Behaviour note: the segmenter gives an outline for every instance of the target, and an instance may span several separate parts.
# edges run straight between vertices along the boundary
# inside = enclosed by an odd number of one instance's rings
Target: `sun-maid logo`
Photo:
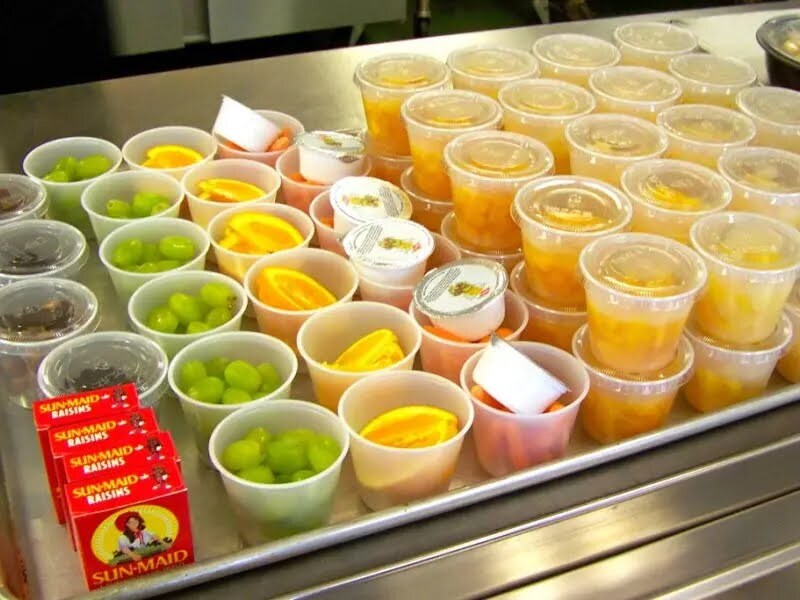
[[[57,400],[37,404],[38,411],[42,414],[50,413],[52,418],[60,418],[65,416],[91,412],[91,406],[101,400],[101,396],[96,393],[72,398],[65,400]]]
[[[449,285],[448,292],[454,296],[459,296],[482,297],[489,293],[490,289],[489,287],[484,287],[465,281],[459,281]]]
[[[105,421],[101,421],[87,425],[73,427],[60,431],[55,432],[54,437],[55,441],[64,442],[70,447],[108,438],[108,432],[116,428],[118,424],[113,418]]]
[[[404,239],[393,237],[385,237],[378,242],[378,246],[387,250],[397,250],[406,253],[411,253],[421,249],[421,244],[413,240]]]
[[[104,480],[78,487],[72,488],[72,496],[76,499],[85,499],[87,504],[93,505],[110,500],[130,495],[131,493],[130,487],[136,484],[140,479],[138,475],[131,474],[127,476]]]
[[[119,466],[124,464],[124,458],[128,456],[134,452],[136,448],[132,445],[125,446],[99,451],[94,453],[68,457],[70,466],[77,468],[82,466],[87,473],[114,467]]]
[[[131,574],[141,574],[185,560],[188,557],[168,556],[172,554],[178,554],[182,552],[168,553],[179,534],[179,521],[171,511],[159,505],[144,504],[130,507],[117,511],[104,520],[95,530],[91,539],[92,552],[102,562],[111,566],[132,568]]]

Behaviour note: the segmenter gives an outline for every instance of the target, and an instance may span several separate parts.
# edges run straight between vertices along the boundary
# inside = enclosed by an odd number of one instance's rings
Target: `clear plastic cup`
[[[519,263],[523,260],[523,254],[520,248],[503,251],[484,251],[470,244],[461,238],[458,234],[456,223],[455,213],[451,212],[443,218],[441,225],[441,233],[444,237],[458,248],[463,258],[473,258],[491,260],[499,263],[509,272]]]
[[[0,225],[23,220],[43,218],[47,210],[47,192],[43,184],[29,177],[16,174],[6,174],[0,173]]]
[[[380,510],[446,492],[456,468],[463,441],[474,421],[474,409],[465,392],[455,384],[434,374],[415,371],[387,372],[363,379],[348,389],[343,396],[339,408],[339,416],[351,436],[350,450],[361,499],[372,510]],[[421,448],[398,448],[380,445],[362,437],[360,433],[369,422],[388,411],[403,407],[422,404],[448,411],[457,417],[459,430],[455,436],[440,444]]]
[[[167,381],[168,358],[161,347],[151,340],[134,333],[119,331],[107,331],[86,334],[71,339],[50,352],[41,363],[38,372],[38,383],[45,397],[49,398],[128,383],[135,383],[138,392],[140,405],[157,408],[160,400],[168,388]]]
[[[418,92],[441,89],[447,87],[450,81],[450,72],[447,66],[440,61],[431,57],[419,54],[384,54],[366,60],[360,63],[355,70],[354,81],[360,88],[368,130],[375,146],[382,149],[381,153],[400,156],[410,155],[406,126],[401,115],[401,106],[406,99]]]
[[[780,87],[759,86],[742,89],[736,96],[736,105],[738,109],[752,119],[756,127],[756,135],[753,141],[755,145],[779,148],[793,152],[800,153],[800,92]]]
[[[534,295],[551,304],[567,308],[573,307],[582,308],[585,304],[585,293],[578,269],[579,255],[585,246],[599,237],[625,230],[630,223],[632,212],[630,201],[617,189],[603,182],[588,178],[567,176],[556,176],[531,182],[517,193],[513,206],[514,216],[521,227],[528,285]]]
[[[553,79],[518,80],[503,87],[497,96],[504,112],[504,130],[533,137],[548,146],[554,156],[556,174],[570,174],[569,151],[565,134],[566,125],[574,119],[588,114],[595,110],[596,101],[593,95],[583,88],[570,83]]]
[[[565,132],[569,147],[571,171],[574,176],[593,177],[619,187],[622,172],[630,165],[637,161],[661,157],[667,150],[668,144],[667,135],[651,122],[627,115],[607,114],[597,114],[584,116],[574,120],[566,128]]]
[[[665,157],[693,162],[716,170],[718,158],[725,152],[731,149],[748,145],[755,137],[755,126],[750,118],[733,110],[710,105],[696,105],[686,104],[672,107],[664,110],[657,116],[657,123],[668,137],[669,145]]]
[[[217,215],[235,204],[274,203],[281,184],[281,179],[275,169],[264,164],[244,159],[223,159],[202,163],[190,168],[181,181],[192,220],[203,228],[207,228],[211,220]],[[250,201],[233,203],[202,199],[197,195],[199,182],[216,178],[223,178],[241,181],[254,185],[264,191],[263,195]]]
[[[453,204],[451,200],[439,200],[428,197],[415,183],[414,169],[413,165],[403,172],[401,177],[400,186],[406,193],[412,204],[412,211],[411,220],[417,222],[433,232],[440,231],[442,222],[445,216],[453,210]]]
[[[452,72],[453,86],[458,89],[470,90],[497,99],[498,92],[506,84],[517,80],[535,78],[539,72],[539,65],[535,58],[529,53],[521,50],[499,46],[484,45],[457,49],[450,53],[447,59],[447,63]]]
[[[767,338],[775,330],[800,269],[800,233],[795,229],[777,220],[752,213],[723,212],[707,216],[693,225],[690,234],[692,245],[705,260],[709,275],[707,287],[695,306],[694,317],[699,328],[708,335],[723,342],[739,345],[757,343]]]
[[[590,348],[598,363],[614,370],[626,373],[648,373],[663,369],[673,361],[693,304],[706,282],[708,273],[701,257],[684,245],[662,236],[638,233],[625,233],[602,238],[585,247],[580,256],[581,273],[585,282]]]
[[[526,183],[542,176],[552,175],[554,167],[553,155],[545,145],[530,137],[515,133],[483,131],[460,135],[445,146],[444,159],[451,183],[457,235],[470,246],[482,251],[500,251],[517,250],[521,243],[519,228],[512,218],[510,209],[516,192]]]
[[[585,310],[573,308],[562,308],[536,296],[529,287],[525,263],[520,263],[514,269],[510,275],[509,281],[511,288],[523,301],[527,308],[529,317],[527,326],[520,339],[524,341],[538,342],[551,345],[571,352],[572,340],[576,331],[587,322],[587,314]]]
[[[61,344],[77,336],[93,331],[99,323],[97,297],[86,287],[70,280],[55,278],[36,278],[0,288],[0,389],[2,396],[12,403],[28,408],[41,394],[37,382],[37,371],[42,360],[49,352]]]
[[[443,155],[446,144],[459,135],[475,131],[497,129],[501,126],[502,110],[496,101],[484,95],[462,90],[444,90],[416,94],[402,104],[402,114],[407,130],[414,169],[412,173],[416,184],[423,194],[434,199],[446,200],[451,198],[450,180],[445,169]]]
[[[354,267],[346,258],[325,250],[310,248],[298,248],[263,257],[251,266],[245,276],[243,285],[253,306],[260,331],[282,340],[297,352],[297,340],[298,332],[303,323],[320,310],[292,311],[276,308],[261,302],[258,297],[256,283],[261,271],[267,267],[281,267],[297,270],[313,278],[332,293],[337,299],[338,304],[350,302],[358,287],[358,275]]]
[[[23,163],[24,173],[43,186],[47,193],[49,218],[66,222],[78,228],[86,237],[91,237],[93,233],[87,214],[81,206],[81,194],[92,182],[116,171],[122,163],[122,154],[117,146],[103,139],[88,137],[67,137],[47,142],[31,150],[25,157]],[[102,155],[111,160],[111,166],[108,171],[97,177],[81,181],[65,183],[48,181],[43,178],[52,170],[59,159],[70,156],[78,159],[97,154]]]
[[[244,279],[246,272],[264,254],[250,254],[234,251],[223,247],[218,243],[224,236],[227,224],[233,216],[243,213],[252,213],[269,215],[282,219],[294,227],[303,238],[302,242],[294,247],[308,247],[315,232],[314,224],[307,214],[299,210],[286,205],[271,203],[245,203],[225,210],[218,214],[209,222],[208,231],[220,271],[242,283]]]
[[[658,234],[689,245],[689,232],[692,225],[703,216],[725,210],[731,202],[732,194],[730,186],[719,174],[706,167],[689,162],[667,159],[653,159],[632,164],[622,173],[621,188],[632,201],[633,211],[632,230],[636,232]]]
[[[76,228],[63,222],[39,220],[25,220],[0,225],[0,287],[20,281],[44,277],[75,278],[87,262],[89,251],[85,236]]]
[[[329,191],[325,190],[316,197],[312,202],[309,208],[309,214],[314,224],[317,236],[317,241],[320,248],[337,254],[346,258],[347,256],[342,245],[340,236],[335,231],[333,227],[334,217],[334,212],[330,200]]]
[[[620,60],[620,53],[618,49],[608,42],[595,37],[579,34],[566,33],[548,35],[539,39],[533,44],[532,51],[534,55],[540,62],[542,77],[564,80],[583,87],[587,87],[590,74],[597,69],[616,65]]]
[[[224,332],[240,330],[243,314],[247,307],[247,297],[243,288],[234,279],[218,273],[202,271],[182,271],[163,274],[159,277],[143,284],[131,296],[128,303],[128,319],[131,326],[136,332],[155,341],[162,347],[170,358],[174,357],[182,348],[195,341],[204,337],[212,337]],[[166,305],[170,294],[181,292],[197,297],[201,287],[208,283],[221,283],[227,285],[236,296],[236,303],[232,310],[233,316],[228,322],[202,333],[188,334],[166,333],[155,331],[146,325],[149,313],[155,308]]]
[[[615,42],[621,53],[621,63],[627,65],[633,65],[666,71],[672,58],[695,51],[699,45],[696,37],[689,29],[669,23],[655,22],[637,22],[626,23],[616,28],[613,35]]]
[[[369,176],[387,181],[397,186],[401,186],[401,178],[403,173],[411,167],[412,161],[410,156],[398,156],[369,154],[371,161],[371,169]]]
[[[437,336],[423,328],[432,325],[430,319],[425,315],[412,303],[409,309],[409,313],[414,319],[421,330],[422,340],[420,351],[421,364],[424,371],[437,374],[455,383],[459,381],[461,369],[468,358],[486,347],[489,342],[458,342]],[[505,319],[501,326],[513,332],[504,339],[508,341],[515,341],[519,340],[528,323],[528,314],[527,309],[522,299],[512,292],[506,291],[504,296],[505,310]]]
[[[262,163],[269,166],[274,167],[278,158],[286,149],[258,152],[250,152],[233,147],[231,143],[212,131],[212,135],[218,144],[218,157],[224,159],[229,158],[246,159]],[[292,145],[297,134],[305,132],[305,128],[299,120],[292,116],[282,112],[271,110],[256,110],[255,112],[269,121],[281,129],[287,128],[291,131],[292,135],[290,142]]]
[[[573,341],[573,354],[589,370],[590,388],[581,408],[581,418],[583,429],[595,440],[603,444],[612,443],[657,429],[665,424],[680,388],[691,376],[694,360],[694,351],[685,336],[681,338],[674,360],[662,370],[653,373],[628,375],[601,365],[590,351],[588,324],[577,332]]]
[[[791,383],[800,383],[800,283],[796,283],[786,304],[784,312],[791,322],[793,334],[791,343],[785,354],[777,363],[777,370],[779,374]]]
[[[191,168],[199,164],[210,162],[214,157],[218,148],[217,142],[210,133],[196,128],[183,126],[164,126],[140,132],[129,139],[122,147],[122,156],[131,170],[154,170],[158,172],[167,174],[180,181]],[[164,145],[175,145],[187,147],[199,153],[203,158],[197,163],[183,167],[160,169],[153,169],[142,165],[147,157],[147,151],[154,147]]]
[[[189,221],[176,218],[153,218],[132,222],[112,232],[101,244],[98,252],[101,263],[107,270],[119,300],[126,302],[135,291],[144,284],[165,274],[165,272],[149,273],[141,273],[124,270],[114,265],[112,261],[113,254],[118,245],[130,239],[139,239],[143,242],[157,244],[162,238],[173,235],[182,236],[192,240],[195,248],[195,256],[181,266],[166,272],[170,272],[204,271],[206,256],[210,247],[209,235],[201,227]]]
[[[499,477],[562,457],[566,451],[580,407],[589,390],[589,376],[585,367],[568,352],[545,344],[532,342],[514,342],[513,346],[543,369],[564,383],[568,390],[558,401],[565,406],[557,411],[531,415],[516,414],[498,410],[473,397],[469,392],[475,383],[472,374],[484,351],[469,358],[463,367],[460,376],[461,387],[469,394],[475,411],[473,431],[478,459],[482,467],[492,476]]]
[[[615,66],[596,71],[589,77],[589,88],[597,99],[597,112],[625,114],[641,118],[655,123],[657,114],[663,110],[678,103],[682,93],[681,86],[675,78],[665,73],[650,68],[631,66]]]
[[[190,428],[201,457],[208,463],[209,439],[214,429],[224,418],[233,413],[257,403],[291,397],[291,389],[298,370],[298,361],[293,351],[286,344],[275,338],[255,332],[236,331],[223,333],[196,340],[181,350],[170,362],[168,374],[168,382],[173,394],[178,398],[184,416]],[[271,393],[257,397],[249,402],[236,404],[214,404],[193,399],[185,393],[180,384],[181,370],[187,362],[197,360],[206,363],[221,356],[230,360],[244,360],[255,366],[262,363],[269,363],[274,366],[283,383]]]
[[[668,70],[680,83],[683,90],[683,102],[689,104],[708,104],[734,109],[736,95],[739,91],[756,83],[756,73],[750,65],[739,59],[703,53],[690,53],[673,58],[669,63]]]
[[[325,409],[300,400],[274,400],[245,407],[226,417],[215,430],[209,443],[209,450],[214,467],[220,472],[231,508],[236,518],[240,535],[248,545],[261,544],[269,540],[324,526],[330,516],[342,466],[349,447],[348,433],[338,418]],[[330,436],[340,445],[341,452],[336,461],[317,475],[297,482],[282,484],[259,484],[242,479],[229,472],[222,466],[220,458],[226,446],[244,437],[253,427],[263,427],[275,435],[291,429],[307,428],[317,433]]]
[[[179,181],[169,175],[153,170],[136,170],[112,173],[93,182],[81,194],[81,205],[87,214],[98,243],[103,241],[111,232],[129,223],[140,221],[144,219],[122,219],[109,217],[106,213],[106,205],[109,200],[116,199],[130,203],[137,192],[150,192],[163,195],[170,204],[170,208],[154,216],[161,217],[178,217],[184,193]]]

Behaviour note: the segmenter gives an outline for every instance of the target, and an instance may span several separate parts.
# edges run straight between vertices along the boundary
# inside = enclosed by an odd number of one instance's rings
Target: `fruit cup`
[[[689,29],[668,23],[656,22],[631,22],[616,28],[613,35],[615,42],[621,53],[621,63],[625,65],[634,65],[667,71],[669,63],[674,57],[692,52],[698,47],[698,41],[696,37]]]
[[[317,236],[317,241],[320,248],[339,254],[340,256],[347,257],[341,242],[341,236],[335,232],[333,226],[334,212],[330,202],[329,190],[325,190],[314,199],[309,208],[309,215],[314,224]]]
[[[686,333],[694,349],[695,357],[694,373],[683,388],[684,397],[691,406],[701,412],[713,412],[758,396],[764,392],[778,360],[787,352],[792,339],[793,326],[789,318],[784,314],[770,336],[758,343],[737,346],[724,343],[707,336],[690,323]]]
[[[141,221],[141,218],[113,218],[107,214],[107,204],[109,200],[121,200],[130,204],[136,194],[141,192],[157,194],[166,197],[169,207],[153,216],[162,217],[178,217],[184,193],[179,181],[167,174],[152,170],[134,170],[113,173],[90,184],[81,195],[81,205],[87,214],[98,243],[102,242],[111,232],[129,223]]]
[[[0,225],[0,287],[20,281],[44,277],[55,277],[67,279],[75,279],[88,260],[89,251],[85,236],[76,228],[63,222],[39,220],[23,220]]]
[[[625,114],[644,119],[654,123],[659,112],[678,103],[682,93],[681,86],[675,78],[665,73],[644,67],[624,66],[615,66],[596,71],[589,77],[589,88],[597,99],[597,112]]]
[[[433,232],[441,231],[441,224],[445,216],[453,210],[452,200],[438,200],[428,197],[415,183],[413,166],[403,172],[400,182],[400,187],[405,191],[411,202],[412,208],[411,220],[417,222]]]
[[[753,141],[754,145],[779,148],[800,154],[800,92],[779,87],[759,86],[742,89],[736,96],[736,105],[738,109],[752,119],[756,127],[756,135]]]
[[[704,53],[689,53],[670,59],[668,70],[680,83],[683,90],[683,102],[689,104],[702,104],[715,105],[727,108],[735,108],[735,96],[739,91],[756,84],[756,73],[750,65],[739,59]]]
[[[475,131],[500,128],[503,112],[496,101],[484,95],[461,90],[448,90],[419,93],[408,99],[402,106],[402,115],[406,125],[414,169],[413,174],[415,183],[422,193],[434,199],[447,200],[451,198],[451,184],[444,165],[443,155],[446,144],[459,135]]]
[[[241,535],[247,544],[253,545],[325,525],[330,515],[343,461],[348,452],[349,440],[347,432],[337,417],[325,409],[304,401],[292,400],[274,400],[245,407],[226,417],[213,432],[209,444],[209,451],[213,465],[219,471]],[[221,463],[222,452],[232,443],[243,438],[253,427],[265,427],[270,433],[279,434],[290,429],[307,428],[317,433],[331,436],[342,449],[337,459],[326,469],[312,477],[291,483],[265,484],[245,480],[231,473]]]
[[[433,374],[416,371],[379,373],[357,382],[345,392],[339,405],[339,416],[350,434],[352,459],[361,498],[371,510],[380,510],[446,492],[456,468],[463,441],[473,422],[474,410],[465,392],[452,382]],[[432,446],[417,448],[400,448],[381,445],[364,438],[360,433],[372,420],[391,410],[421,404],[447,411],[458,417],[458,431],[454,437]]]
[[[485,46],[462,47],[450,53],[447,59],[447,63],[453,74],[453,86],[458,89],[470,90],[497,99],[498,92],[505,85],[515,80],[535,78],[540,70],[537,61],[530,53],[520,50],[498,46]]]
[[[793,334],[792,341],[785,355],[778,361],[777,368],[778,373],[791,383],[796,383],[800,382],[800,284],[796,284],[785,306],[785,313],[792,325]]]
[[[212,130],[212,135],[218,145],[218,157],[224,159],[229,158],[246,159],[262,163],[269,166],[274,167],[277,160],[286,148],[269,151],[249,152],[236,147]],[[280,128],[290,130],[291,136],[289,144],[293,144],[296,136],[305,131],[303,124],[296,118],[288,114],[272,110],[256,110],[255,112]]]
[[[410,155],[406,156],[380,155],[370,151],[368,155],[371,161],[371,169],[368,176],[386,181],[400,187],[403,173],[411,168],[412,162]]]
[[[692,245],[704,259],[709,273],[706,290],[697,302],[694,313],[698,328],[708,335],[723,342],[737,345],[758,343],[770,336],[778,324],[784,305],[790,294],[800,268],[800,233],[795,229],[777,220],[752,213],[723,212],[707,216],[693,225],[690,234]]]
[[[507,272],[510,272],[517,264],[523,260],[523,254],[520,248],[503,251],[484,251],[468,243],[458,235],[456,223],[456,217],[454,212],[451,212],[444,217],[441,223],[441,234],[452,244],[457,247],[463,258],[471,258],[483,260],[490,260],[498,263],[504,267]]]
[[[513,342],[513,346],[543,369],[564,383],[569,390],[557,401],[565,406],[555,411],[531,415],[515,414],[492,407],[471,395],[470,391],[474,385],[473,372],[484,351],[479,352],[468,359],[461,370],[460,383],[463,390],[469,394],[475,411],[473,435],[480,464],[491,476],[498,477],[561,457],[566,451],[580,407],[589,389],[589,376],[585,367],[566,351],[545,344],[532,342]]]
[[[126,163],[131,170],[154,170],[171,176],[180,182],[190,168],[198,164],[210,162],[214,157],[217,150],[217,143],[213,136],[207,132],[196,128],[183,126],[165,126],[143,131],[130,138],[122,147],[122,155]],[[147,167],[143,165],[148,159],[148,152],[154,148],[168,146],[185,148],[191,151],[191,156],[181,157],[180,166],[164,168]],[[182,148],[177,148],[179,156]]]
[[[23,162],[23,170],[25,174],[44,186],[49,204],[48,213],[49,218],[66,222],[78,228],[86,237],[91,237],[93,233],[87,214],[81,206],[81,194],[93,181],[116,171],[122,163],[122,154],[117,146],[103,139],[88,137],[67,137],[47,142],[35,148],[26,155]],[[103,155],[109,162],[109,168],[99,175],[78,181],[66,182],[52,181],[45,178],[54,169],[58,161],[67,157],[84,158],[93,155]]]
[[[339,180],[331,187],[329,197],[334,212],[333,225],[335,232],[342,236],[359,226],[376,220],[391,217],[407,220],[411,217],[412,207],[410,200],[400,188],[382,180],[370,177],[346,177]]]
[[[172,273],[177,272],[204,271],[206,258],[210,245],[208,234],[199,226],[189,221],[176,218],[149,218],[138,222],[133,221],[114,231],[101,243],[99,250],[100,261],[107,270],[117,295],[121,301],[126,302],[135,291],[144,284],[161,276],[166,272]],[[158,245],[160,241],[169,236],[179,236],[190,239],[194,246],[194,255],[180,266],[164,271],[145,273],[122,269],[114,264],[114,253],[120,245],[132,240],[139,240],[144,243]]]
[[[591,73],[600,68],[613,66],[620,61],[620,52],[611,44],[598,38],[586,35],[568,33],[547,35],[537,40],[533,45],[532,49],[533,55],[539,60],[542,77],[563,80],[586,88]]]
[[[16,174],[0,174],[0,189],[4,189],[6,194],[0,202],[0,225],[25,220],[43,218],[47,210],[47,192],[43,184],[29,177]]]
[[[307,320],[300,329],[297,336],[297,347],[308,368],[316,400],[319,404],[335,412],[343,393],[357,381],[384,371],[411,370],[421,343],[420,331],[407,313],[395,307],[380,303],[360,301],[332,306],[318,312]],[[367,335],[383,329],[393,332],[402,351],[404,358],[385,367],[371,370],[345,371],[331,366],[342,353]]]
[[[228,415],[255,405],[291,397],[291,388],[298,371],[298,362],[293,350],[278,339],[255,332],[236,331],[220,333],[212,337],[201,338],[188,345],[175,355],[169,366],[168,379],[170,388],[179,401],[185,418],[190,427],[201,457],[208,463],[209,439],[215,428]],[[205,363],[223,356],[231,361],[243,360],[255,366],[261,363],[269,363],[274,366],[282,382],[279,387],[270,393],[256,397],[252,401],[232,404],[204,402],[189,396],[181,381],[182,368],[190,361],[199,361]]]

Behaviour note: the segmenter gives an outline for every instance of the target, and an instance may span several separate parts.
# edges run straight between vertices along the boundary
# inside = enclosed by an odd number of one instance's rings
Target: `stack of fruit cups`
[[[447,63],[453,73],[453,84],[455,88],[469,90],[497,99],[499,90],[508,83],[522,79],[529,79],[537,77],[539,70],[538,62],[530,53],[515,49],[496,46],[474,46],[455,50],[447,57]]]
[[[663,71],[667,71],[669,63],[673,58],[692,52],[698,47],[698,41],[696,37],[690,30],[673,24],[658,22],[631,22],[617,28],[614,32],[614,40],[621,53],[621,64],[646,67]]]
[[[737,108],[752,119],[756,127],[756,136],[752,142],[756,145],[773,147],[800,153],[800,92],[778,87],[761,86],[757,87],[746,88],[737,94],[736,101]]]

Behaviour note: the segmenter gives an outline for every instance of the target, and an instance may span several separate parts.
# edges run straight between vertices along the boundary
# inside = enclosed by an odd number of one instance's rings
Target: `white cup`
[[[169,175],[180,181],[189,169],[198,164],[209,162],[213,159],[217,149],[217,141],[207,132],[196,128],[183,126],[163,126],[141,132],[128,139],[122,148],[122,156],[131,170],[152,170]],[[203,158],[197,163],[188,166],[162,169],[154,169],[141,165],[147,160],[147,151],[154,147],[163,145],[176,145],[188,147],[199,153]]]

